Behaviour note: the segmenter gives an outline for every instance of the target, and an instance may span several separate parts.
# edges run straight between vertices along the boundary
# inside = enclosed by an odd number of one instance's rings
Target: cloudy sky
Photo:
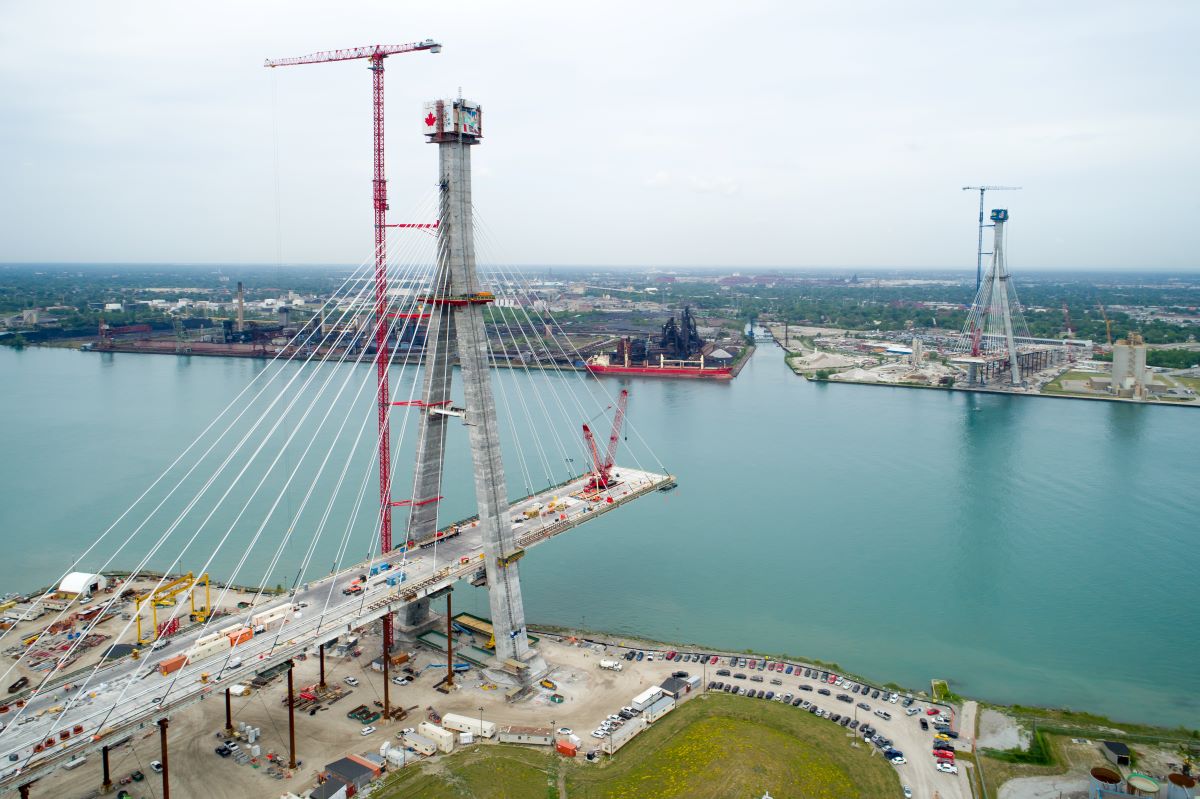
[[[1200,265],[1200,6],[1195,2],[866,2],[455,2],[6,2],[0,9],[0,261],[358,263],[370,253],[370,80],[363,61],[264,70],[262,60],[348,46],[439,39],[445,51],[397,56],[387,60],[388,175],[393,220],[402,221],[431,197],[437,154],[419,136],[422,101],[462,92],[485,107],[485,142],[475,150],[475,205],[495,236],[492,256],[513,263],[559,265],[838,267],[878,266],[972,268],[978,195],[960,189],[979,182],[1024,186],[987,203],[1011,209],[1009,248],[1012,267],[1192,268]]]

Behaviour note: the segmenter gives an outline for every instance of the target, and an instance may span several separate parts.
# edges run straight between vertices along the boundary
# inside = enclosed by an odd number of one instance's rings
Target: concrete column
[[[453,628],[452,605],[452,593],[446,593],[446,625],[447,647],[447,677],[446,682],[447,688],[453,688],[454,684],[453,659]]]
[[[517,560],[508,560],[517,550],[508,517],[509,507],[494,398],[490,382],[488,347],[482,305],[470,303],[449,308],[455,315],[453,327],[460,362],[482,540],[497,659],[525,661],[532,657],[528,642]],[[470,147],[474,140],[459,138],[439,143],[442,195],[439,234],[439,272],[449,273],[454,294],[469,295],[479,292],[472,228]]]
[[[320,674],[319,685],[323,690],[326,686],[325,671],[325,644],[321,643],[319,646],[319,658]]]
[[[231,693],[229,688],[226,688],[225,693],[225,725],[227,734],[232,735],[233,731],[231,704]]]

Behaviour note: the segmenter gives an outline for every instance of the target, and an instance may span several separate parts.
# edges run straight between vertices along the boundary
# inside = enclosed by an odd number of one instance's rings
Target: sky
[[[1009,208],[1009,268],[1190,269],[1200,267],[1200,5],[1193,1],[960,3],[943,1],[514,2],[62,2],[0,5],[0,262],[360,263],[372,253],[370,76],[362,61],[265,69],[263,60],[368,44],[439,40],[444,51],[395,56],[386,61],[387,159],[391,221],[431,221],[437,154],[420,136],[423,101],[462,94],[484,106],[484,140],[473,152],[475,206],[490,235],[480,260],[533,265],[973,268],[979,195],[961,188],[982,183],[1021,186],[1022,191],[989,193],[987,206]]]

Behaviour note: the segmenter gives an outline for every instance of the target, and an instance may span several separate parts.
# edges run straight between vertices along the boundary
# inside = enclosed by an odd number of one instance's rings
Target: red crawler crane
[[[583,433],[593,460],[594,471],[588,487],[592,489],[604,489],[614,484],[611,471],[615,463],[615,457],[628,399],[628,390],[623,388],[619,395],[612,429],[605,458],[602,462],[593,433],[587,424],[583,424]]]
[[[266,60],[264,66],[273,67],[363,59],[369,59],[373,91],[373,190],[375,265],[375,321],[379,473],[380,493],[380,533],[381,553],[386,554],[392,550],[392,508],[390,478],[390,431],[388,413],[390,408],[388,372],[389,361],[386,268],[386,213],[388,209],[386,187],[384,153],[384,59],[390,55],[421,51],[440,52],[442,46],[430,38],[422,42],[398,45],[377,45],[323,52],[292,58]],[[392,619],[390,614],[384,617],[383,630],[385,662],[392,645]],[[385,707],[388,703],[387,684],[385,679]]]

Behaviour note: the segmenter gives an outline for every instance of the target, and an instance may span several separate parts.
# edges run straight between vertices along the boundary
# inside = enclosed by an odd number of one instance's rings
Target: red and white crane
[[[379,456],[381,553],[387,553],[392,549],[390,471],[390,432],[388,418],[389,403],[387,325],[386,246],[386,213],[388,209],[385,172],[384,143],[384,59],[391,55],[422,51],[440,52],[441,44],[430,39],[421,42],[397,45],[378,45],[319,52],[297,57],[265,60],[264,67],[275,67],[365,59],[369,59],[373,85],[373,193],[375,256],[375,322]]]
[[[397,45],[372,45],[364,47],[319,52],[299,57],[266,60],[264,66],[269,68],[287,66],[364,59],[369,59],[372,74],[373,120],[373,195],[375,262],[375,330],[376,352],[379,477],[380,493],[380,552],[386,553],[392,550],[392,508],[390,478],[390,429],[388,415],[390,408],[388,370],[389,360],[386,267],[386,213],[388,209],[385,172],[384,133],[384,60],[387,56],[421,51],[440,52],[441,44],[430,39],[421,42]],[[392,643],[391,615],[384,616],[383,642],[386,662]],[[385,714],[388,710],[387,679],[384,683]]]
[[[602,461],[593,433],[587,424],[583,424],[583,433],[589,448],[593,463],[593,475],[588,488],[597,489],[606,488],[613,484],[611,471],[615,463],[615,457],[627,404],[628,390],[623,388],[618,397],[613,426],[609,439],[606,455]]]

